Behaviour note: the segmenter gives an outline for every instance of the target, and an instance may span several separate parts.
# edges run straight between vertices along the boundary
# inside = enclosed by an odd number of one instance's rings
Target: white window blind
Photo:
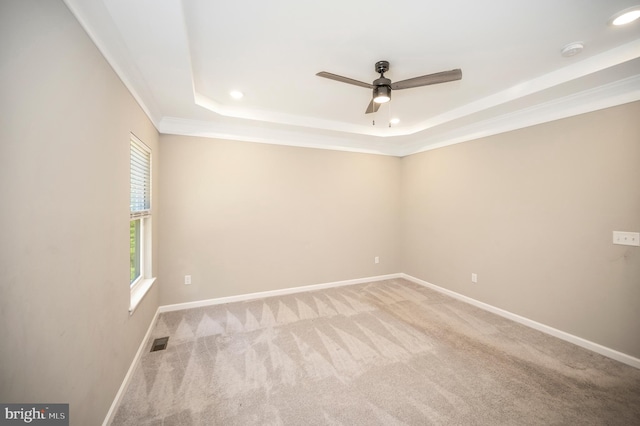
[[[151,178],[150,174],[151,166],[151,154],[149,149],[141,142],[133,137],[130,146],[130,187],[130,212],[131,218],[149,216],[151,207]]]

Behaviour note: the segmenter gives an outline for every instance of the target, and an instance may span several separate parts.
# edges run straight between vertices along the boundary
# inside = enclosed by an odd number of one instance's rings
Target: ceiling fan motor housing
[[[385,103],[391,100],[391,80],[384,77],[384,72],[387,72],[389,69],[389,61],[378,61],[375,65],[375,69],[381,76],[373,82],[374,87],[373,90],[373,101],[378,104]]]

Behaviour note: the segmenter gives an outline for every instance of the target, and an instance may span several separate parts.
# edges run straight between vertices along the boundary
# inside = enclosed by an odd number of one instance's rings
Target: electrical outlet
[[[377,255],[375,258],[374,256],[374,262],[375,264],[379,264],[380,259],[379,258]]]
[[[478,278],[476,273],[472,273],[471,276],[471,281],[472,283],[476,283],[478,282]]]
[[[631,232],[613,231],[613,244],[621,245],[636,246],[640,246],[640,233],[635,232]]]
[[[184,280],[184,284],[187,285],[191,285],[192,283],[191,279],[191,275],[185,275]]]

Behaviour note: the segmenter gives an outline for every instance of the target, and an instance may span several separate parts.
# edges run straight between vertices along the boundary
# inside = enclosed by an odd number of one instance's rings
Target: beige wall
[[[161,305],[365,277],[398,272],[399,196],[400,159],[375,155],[177,136],[161,135],[162,171],[161,197],[163,201],[160,231],[162,240],[160,245]],[[185,274],[192,275],[192,286],[183,285]],[[380,264],[374,264],[374,256],[380,256]]]
[[[0,228],[0,402],[53,402],[70,403],[71,425],[97,425],[103,421],[157,307],[158,291],[154,288],[131,318],[128,313],[129,301],[128,278],[129,132],[133,132],[154,149],[154,156],[158,159],[158,134],[123,85],[62,2],[13,0],[1,2],[0,14]]]
[[[636,357],[640,357],[640,248],[612,245],[612,230],[640,231],[640,102],[621,106],[410,156],[402,160],[402,271],[421,279]],[[478,273],[478,284],[471,284],[470,273]]]
[[[174,303],[393,273],[400,271],[640,358],[640,249],[611,245],[611,230],[640,230],[640,102],[403,158],[174,136],[159,137],[155,129],[61,1],[11,0],[0,3],[0,237],[0,402],[70,402],[72,425],[99,424],[103,420],[158,305]],[[129,131],[143,139],[154,151],[154,272],[160,278],[133,316],[128,315],[128,221]],[[470,273],[478,273],[479,284],[470,284]],[[193,285],[184,286],[184,274],[192,275]]]

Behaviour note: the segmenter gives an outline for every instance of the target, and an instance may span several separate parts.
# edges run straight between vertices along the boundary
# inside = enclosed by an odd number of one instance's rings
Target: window
[[[155,280],[151,276],[151,219],[152,215],[151,202],[151,151],[146,145],[133,135],[131,135],[130,144],[130,227],[129,231],[130,243],[130,283],[131,297],[130,312],[132,312],[142,299]]]

